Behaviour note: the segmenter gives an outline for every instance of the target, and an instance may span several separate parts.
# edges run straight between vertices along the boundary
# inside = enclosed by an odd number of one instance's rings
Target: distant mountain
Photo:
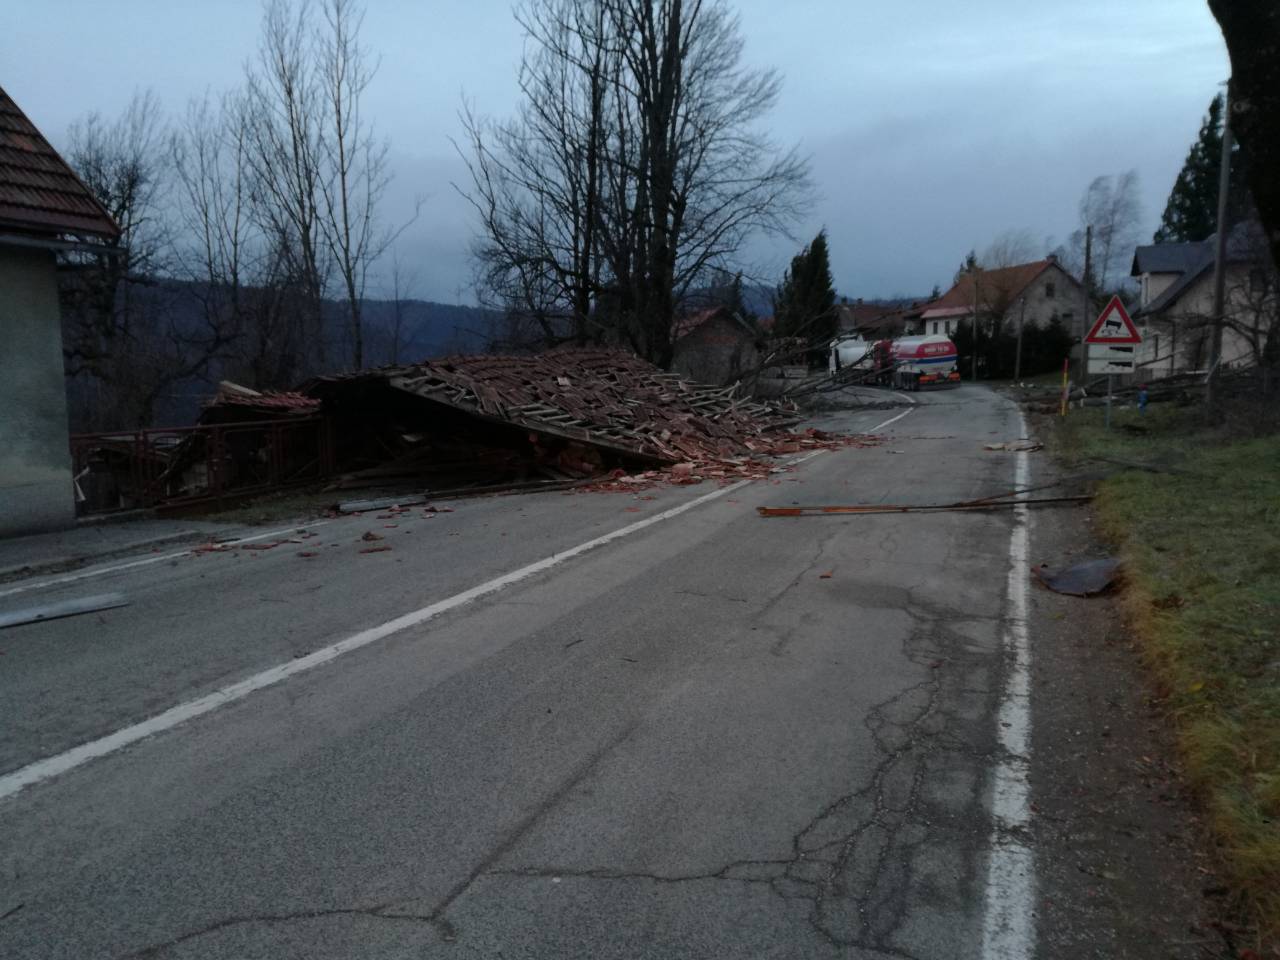
[[[454,353],[472,353],[484,351],[493,334],[492,327],[500,315],[493,311],[471,306],[445,304],[421,300],[399,301],[400,327],[398,350],[393,342],[397,304],[389,300],[368,299],[364,301],[363,317],[365,329],[366,364],[372,366],[395,362],[412,362]],[[340,316],[343,307],[335,301],[326,305],[328,311]]]
[[[371,299],[364,301],[365,366],[415,362],[448,354],[482,352],[487,348],[498,314],[481,308],[416,300],[401,301],[399,338],[394,337],[396,304],[389,300]],[[206,299],[207,285],[184,281],[165,280],[131,286],[129,295],[136,306],[155,319],[155,329],[174,328],[198,342],[205,336],[202,306]],[[155,405],[153,423],[170,426],[192,423],[199,414],[202,401],[211,395],[221,379],[235,379],[235,360],[214,360],[202,374],[170,384]],[[68,380],[68,398],[73,427],[79,431],[120,427],[113,397],[96,381],[84,374]],[[334,360],[318,373],[343,373],[352,354],[342,303],[327,299],[323,305],[325,354]],[[155,347],[155,356],[166,356],[163,339]],[[281,383],[280,388],[294,387],[296,383]]]

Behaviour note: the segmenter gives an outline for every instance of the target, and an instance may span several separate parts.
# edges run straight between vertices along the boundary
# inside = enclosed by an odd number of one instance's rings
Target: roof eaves
[[[111,215],[74,170],[53,147],[4,89],[0,87],[0,164],[0,228],[39,237],[62,236],[93,237],[115,242],[122,232]]]

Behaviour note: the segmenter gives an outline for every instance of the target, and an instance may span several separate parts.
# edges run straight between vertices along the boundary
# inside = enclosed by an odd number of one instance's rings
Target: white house
[[[52,529],[73,523],[74,503],[68,437],[60,315],[55,258],[57,250],[79,248],[90,242],[114,242],[120,231],[102,206],[11,99],[0,88],[0,337],[4,343],[0,353],[0,420],[0,536]]]
[[[1075,335],[1081,335],[1085,304],[1082,285],[1064,269],[1052,255],[1042,260],[995,269],[981,269],[961,275],[949,290],[937,299],[923,305],[919,314],[924,334],[953,335],[976,314],[985,322],[999,320],[1015,331],[1021,326],[1045,327],[1056,319]]]
[[[1150,378],[1207,369],[1212,348],[1215,237],[1200,242],[1146,245],[1136,248],[1131,273],[1140,282],[1140,304],[1133,317],[1144,337],[1138,360],[1140,371]],[[1268,339],[1280,323],[1280,305],[1276,273],[1260,226],[1252,221],[1237,225],[1227,237],[1222,362],[1228,366],[1253,364],[1259,360]]]

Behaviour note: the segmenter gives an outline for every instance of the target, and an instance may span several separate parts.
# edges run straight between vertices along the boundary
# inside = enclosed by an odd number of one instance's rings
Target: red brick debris
[[[381,488],[392,492],[419,491],[430,497],[567,487],[631,491],[659,483],[682,484],[767,477],[787,469],[769,458],[815,450],[874,444],[875,439],[792,429],[804,418],[795,407],[754,400],[735,386],[721,388],[694,383],[617,349],[561,349],[530,356],[459,356],[317,378],[288,393],[260,393],[225,381],[201,418],[207,424],[323,416],[337,471],[326,483],[329,490]],[[300,468],[314,451],[285,447],[256,455],[298,456]],[[229,452],[248,458],[257,448],[243,442]],[[386,509],[384,497],[376,519],[394,520],[400,511]],[[256,461],[245,460],[244,473],[259,469]]]
[[[775,433],[800,421],[798,411],[741,397],[734,387],[718,388],[695,384],[619,350],[563,349],[532,356],[462,356],[311,381],[302,392],[341,404],[344,393],[361,383],[379,379],[399,391],[487,420],[506,423],[538,434],[575,441],[606,450],[670,463],[770,452]]]
[[[772,460],[765,460],[763,456],[775,457],[804,452],[852,447],[869,447],[877,445],[882,440],[878,436],[834,434],[810,428],[798,433],[783,433],[771,438],[771,442],[756,449],[760,456],[680,462],[667,467],[634,473],[617,468],[599,481],[581,486],[575,489],[592,492],[634,492],[665,483],[675,485],[697,484],[708,480],[725,484],[744,479],[767,479],[773,474],[786,472],[791,468]]]

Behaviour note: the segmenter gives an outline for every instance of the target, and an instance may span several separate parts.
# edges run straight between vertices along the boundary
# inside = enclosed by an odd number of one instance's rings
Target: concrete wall
[[[65,527],[73,523],[74,513],[58,299],[53,254],[47,251],[0,246],[0,537]]]

